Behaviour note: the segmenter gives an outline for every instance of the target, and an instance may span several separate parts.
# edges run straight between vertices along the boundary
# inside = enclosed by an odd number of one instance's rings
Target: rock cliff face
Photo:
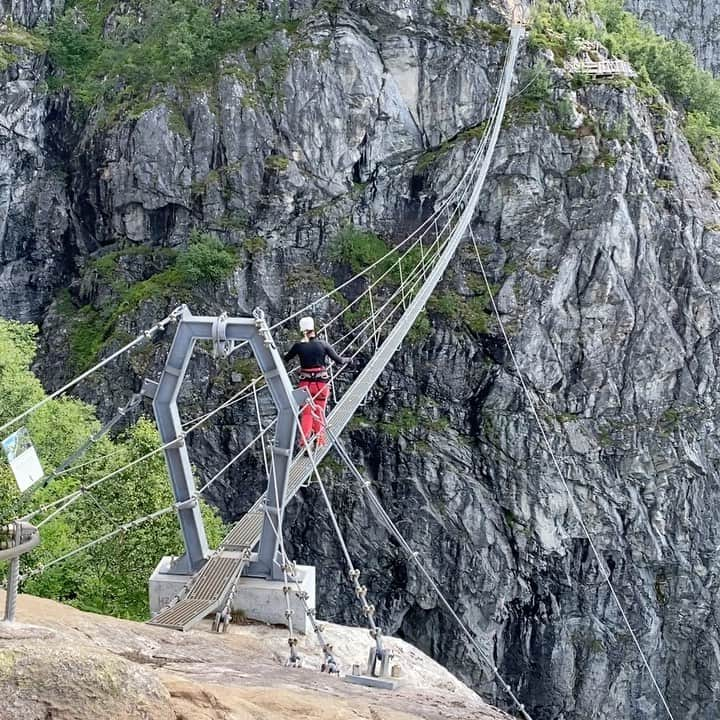
[[[465,1],[401,0],[314,6],[290,3],[291,14],[310,12],[294,33],[285,31],[230,60],[214,87],[204,92],[169,91],[133,120],[107,124],[94,115],[80,122],[67,98],[44,94],[45,59],[21,50],[0,84],[1,313],[42,322],[45,350],[38,369],[53,388],[72,373],[76,324],[98,317],[119,298],[94,259],[103,250],[120,252],[112,272],[129,284],[147,281],[163,270],[161,248],[179,247],[195,227],[213,230],[240,253],[239,268],[224,287],[201,287],[183,298],[171,289],[132,301],[104,340],[109,349],[186,298],[196,311],[264,307],[276,318],[312,299],[319,277],[343,272],[329,255],[332,238],[347,220],[393,239],[405,236],[457,182],[477,144],[471,131],[487,117],[504,50],[497,11]],[[668,107],[648,107],[633,88],[598,84],[572,91],[568,78],[553,70],[552,96],[540,105],[514,100],[474,226],[521,369],[625,609],[676,716],[716,719],[720,684],[716,661],[719,529],[716,431],[720,261],[720,213]],[[467,301],[484,302],[472,247],[463,248],[441,290],[450,301],[431,309],[432,332],[405,345],[350,433],[354,453],[412,544],[426,556],[461,615],[475,629],[536,719],[658,720],[664,713],[610,596],[535,425],[495,321],[473,322],[452,309]],[[385,628],[409,638],[487,695],[496,692],[432,594],[360,501],[349,479],[335,471],[332,496]],[[323,613],[342,622],[360,621],[324,511],[312,487],[292,505],[288,536],[296,560],[317,564]],[[193,460],[209,476],[255,433],[244,410],[232,410],[192,443]],[[81,390],[105,412],[121,403],[144,375],[159,372],[164,348],[155,345]],[[238,517],[260,490],[258,457],[216,486],[214,499],[227,518]],[[184,401],[210,409],[229,394],[229,372],[201,353]],[[53,8],[40,3],[12,6],[15,19],[30,26]],[[522,88],[538,58],[525,51],[517,71]]]
[[[716,4],[693,0],[627,0],[624,5],[665,36],[685,41],[696,48],[698,61],[702,66],[717,76],[720,72],[720,9]]]
[[[0,274],[0,312],[5,316],[37,321],[53,298],[57,288],[70,281],[74,271],[71,206],[64,185],[63,154],[54,144],[62,138],[62,129],[57,134],[52,130],[60,114],[67,114],[67,108],[53,105],[46,96],[46,64],[44,56],[17,46],[13,51],[16,61],[0,74],[0,147],[0,256],[2,263]],[[42,22],[47,23],[59,7],[57,2],[34,0],[27,2],[0,2],[0,17],[30,29]]]

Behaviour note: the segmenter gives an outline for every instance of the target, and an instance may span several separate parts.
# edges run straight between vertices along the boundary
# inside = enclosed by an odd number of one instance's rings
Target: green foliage
[[[339,12],[341,8],[341,4],[340,0],[320,0],[316,6],[318,10],[325,12],[331,15],[335,15]]]
[[[269,170],[277,173],[284,172],[287,168],[289,164],[289,158],[283,155],[269,155],[265,160],[265,167]]]
[[[218,283],[231,275],[237,265],[237,256],[234,250],[224,245],[220,239],[214,236],[194,231],[191,236],[189,245],[186,251],[178,255],[175,266],[179,274],[179,281],[186,285],[193,285],[200,282]]]
[[[104,344],[114,329],[115,317],[111,323],[92,306],[86,305],[75,311],[70,300],[67,306],[72,314],[72,321],[69,334],[69,346],[74,369],[83,370],[93,365]],[[70,295],[65,292],[68,299]]]
[[[284,82],[289,64],[289,56],[287,48],[279,43],[274,43],[271,48],[269,59],[257,59],[254,64],[259,77],[259,86],[261,93],[267,101],[277,101],[282,99],[284,95]],[[287,166],[287,158],[285,158],[285,166],[281,168],[274,168],[284,170]],[[279,160],[284,156],[277,156]]]
[[[28,592],[68,602],[82,609],[102,612],[135,619],[148,618],[147,580],[160,555],[180,553],[182,541],[175,513],[170,514],[82,553],[28,580],[23,588]],[[22,561],[24,573],[112,530],[116,526],[172,504],[173,499],[162,453],[157,455],[137,467],[98,487],[43,527],[41,546]],[[0,463],[0,522],[4,523],[93,481],[158,447],[160,440],[153,423],[141,420],[120,437],[100,440],[81,461],[93,462],[54,479],[46,486],[22,496],[18,494],[10,469],[5,462]],[[66,398],[50,401],[25,421],[47,474],[51,472],[98,429],[99,424],[91,407],[77,400]],[[34,356],[37,328],[0,319],[0,422],[6,422],[45,396],[40,383],[28,368]],[[221,538],[222,524],[206,505],[202,508],[211,543],[216,544]]]
[[[316,266],[312,265],[303,265],[295,268],[286,275],[285,282],[288,288],[295,289],[317,289],[327,293],[331,291],[335,288],[335,283],[332,277],[321,274]]]
[[[594,165],[585,163],[580,163],[575,165],[568,170],[567,175],[569,177],[579,177],[589,172],[593,169]]]
[[[685,134],[689,144],[695,156],[707,171],[710,176],[711,188],[716,194],[720,194],[720,126],[714,124],[705,112],[692,112],[687,115],[685,125]]]
[[[601,130],[603,137],[610,140],[617,140],[622,142],[628,139],[629,131],[629,121],[627,115],[624,115],[612,125],[602,125]]]
[[[421,398],[424,402],[413,408],[406,407],[400,408],[396,414],[388,420],[384,420],[378,423],[379,429],[391,438],[396,439],[401,436],[407,437],[415,434],[419,430],[425,432],[431,431],[442,432],[448,428],[449,422],[446,417],[430,418],[425,413],[426,408],[433,403],[428,398]]]
[[[415,411],[409,408],[401,408],[396,415],[387,421],[383,421],[379,423],[379,428],[391,438],[396,439],[402,435],[407,435],[411,433],[420,425],[420,421],[419,417]]]
[[[626,58],[638,74],[637,84],[649,94],[656,88],[690,111],[705,111],[715,124],[720,124],[720,83],[708,72],[698,68],[692,49],[685,43],[664,38],[623,8],[622,0],[589,0],[579,6],[573,16],[567,16],[561,3],[552,3],[544,0],[536,5],[530,32],[531,42],[534,46],[552,50],[558,60],[577,53],[578,44],[585,40],[602,42],[612,55]],[[604,29],[596,26],[592,21],[593,12],[604,24]]]
[[[539,60],[533,67],[522,72],[519,81],[520,93],[512,98],[508,104],[509,114],[515,119],[536,113],[549,100],[552,87],[552,80],[548,66],[543,60]]]
[[[605,32],[599,37],[614,54],[626,57],[638,73],[644,71],[651,82],[665,94],[690,112],[705,112],[715,128],[720,126],[720,80],[715,79],[712,74],[698,67],[692,48],[685,43],[675,40],[669,40],[656,33],[630,13],[623,11],[621,0],[590,0],[590,7],[605,21]]]
[[[267,244],[264,238],[258,235],[249,237],[244,240],[242,245],[244,250],[252,257],[253,256],[262,253],[267,248]]]
[[[618,158],[606,149],[603,149],[598,155],[595,160],[596,166],[607,168],[613,168],[617,163]]]
[[[0,72],[8,68],[12,64],[16,61],[16,56],[10,51],[0,45]]]
[[[419,174],[424,173],[427,169],[433,165],[448,152],[451,148],[450,144],[444,143],[438,147],[438,148],[426,151],[419,158],[414,171]]]
[[[696,103],[701,102],[713,105],[720,119],[720,87],[710,74],[698,68],[692,49],[686,43],[666,39],[641,22],[632,14],[624,11],[620,0],[590,0],[590,9],[598,14],[605,24],[605,33],[599,33],[599,38],[612,54],[625,57],[639,73],[643,67],[651,83],[661,91],[689,109],[699,109]]]
[[[583,13],[570,17],[566,13],[561,3],[551,2],[547,0],[540,0],[533,8],[529,32],[529,42],[531,47],[535,49],[550,49],[558,63],[569,57],[576,55],[581,41],[595,39],[597,32],[589,16]]]
[[[11,64],[17,60],[14,50],[20,48],[27,50],[33,53],[39,53],[47,51],[47,43],[45,39],[36,34],[29,32],[28,30],[9,21],[0,23],[0,71],[4,70]]]
[[[558,61],[575,52],[580,40],[595,40],[604,44],[612,55],[627,59],[637,73],[635,81],[641,93],[650,98],[662,93],[686,111],[685,133],[696,157],[711,176],[711,188],[716,192],[720,191],[720,165],[718,161],[718,132],[720,128],[720,80],[698,67],[692,48],[682,41],[670,40],[658,34],[634,15],[624,10],[622,0],[588,0],[578,7],[573,17],[568,17],[561,4],[542,0],[535,8],[530,34],[531,42],[535,47],[552,49]],[[616,128],[617,139],[624,139],[626,128]],[[593,14],[601,20],[605,27],[596,26],[592,21]]]
[[[450,14],[445,0],[435,0],[432,10],[433,14],[440,18],[444,19],[448,19],[450,16]]]
[[[429,311],[455,323],[465,325],[472,333],[479,334],[487,332],[489,314],[487,310],[488,298],[485,291],[478,287],[476,287],[477,295],[463,296],[453,291],[445,291],[430,298],[427,306]]]
[[[236,250],[226,246],[215,236],[194,231],[186,250],[181,252],[165,249],[136,248],[110,253],[96,260],[90,265],[89,272],[94,272],[109,285],[117,299],[116,303],[97,308],[89,304],[76,309],[67,291],[63,291],[58,298],[58,308],[68,321],[70,357],[75,371],[84,370],[95,362],[100,351],[115,335],[117,326],[121,318],[136,311],[144,302],[151,300],[187,301],[200,285],[217,284],[231,275],[238,263]],[[139,282],[127,282],[118,271],[122,259],[134,255],[147,255],[149,259],[165,266]]]
[[[509,28],[505,25],[496,23],[492,23],[474,18],[469,18],[468,25],[473,29],[478,30],[484,34],[491,44],[497,44],[507,42],[509,35]]]
[[[614,167],[617,163],[617,157],[605,149],[602,149],[595,159],[593,163],[579,163],[570,168],[567,173],[567,177],[579,177],[584,175],[597,168],[604,168],[609,169]]]
[[[418,316],[416,320],[407,335],[407,340],[412,344],[418,344],[422,342],[430,336],[432,332],[432,327],[426,312],[422,311]]]
[[[240,382],[247,384],[259,377],[262,373],[259,369],[257,361],[253,358],[236,358],[232,364],[232,373],[236,374],[240,376]]]
[[[386,243],[373,232],[361,229],[349,224],[341,228],[331,247],[331,257],[349,265],[353,273],[358,273],[381,258],[388,253],[390,249]],[[384,270],[379,270],[378,274],[382,274],[386,268],[384,263],[380,263]],[[395,260],[389,260],[390,264]]]
[[[168,84],[183,87],[206,84],[218,74],[221,60],[229,53],[267,38],[275,26],[274,21],[260,14],[251,7],[226,13],[218,19],[210,7],[193,0],[155,0],[151,3],[142,3],[142,12],[114,15],[115,25],[112,33],[105,33],[109,14],[117,10],[110,1],[74,0],[66,4],[66,11],[57,21],[49,36],[50,55],[56,69],[55,85],[70,88],[77,100],[89,107],[103,99],[113,106],[132,106],[147,99],[154,86]]]
[[[477,125],[467,129],[459,133],[455,136],[444,142],[436,148],[424,152],[420,157],[415,168],[415,173],[422,173],[424,172],[452,149],[461,143],[469,142],[473,140],[481,140],[487,128],[487,122],[485,121]]]
[[[569,96],[563,96],[557,104],[557,112],[559,119],[560,127],[565,131],[573,131],[572,122],[575,115],[573,103]]]

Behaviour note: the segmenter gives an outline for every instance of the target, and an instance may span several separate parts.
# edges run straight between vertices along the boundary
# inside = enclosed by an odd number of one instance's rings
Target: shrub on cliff
[[[141,11],[123,13],[114,3],[98,3],[94,0],[71,0],[49,34],[50,56],[55,67],[54,86],[69,88],[80,103],[90,106],[102,100],[112,106],[132,105],[146,100],[155,85],[171,84],[180,87],[206,84],[214,78],[223,57],[249,43],[256,43],[266,38],[274,26],[274,21],[251,8],[230,11],[217,18],[211,8],[195,0],[156,0],[151,3],[143,3]]]
[[[615,56],[627,59],[637,73],[636,82],[646,94],[662,93],[685,113],[684,132],[696,157],[709,173],[713,190],[720,193],[720,166],[717,162],[720,130],[720,81],[710,73],[698,67],[692,48],[684,42],[668,39],[660,35],[630,12],[624,10],[622,0],[588,0],[577,7],[571,17],[566,13],[561,4],[542,0],[536,7],[530,33],[532,46],[552,50],[557,60],[576,53],[581,40],[599,41]]]

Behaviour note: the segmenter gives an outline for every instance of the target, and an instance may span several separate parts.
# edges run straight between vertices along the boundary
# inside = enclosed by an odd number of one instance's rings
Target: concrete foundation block
[[[241,577],[235,597],[234,609],[242,610],[249,619],[275,624],[286,625],[287,621],[285,613],[287,608],[282,581],[272,581],[259,578]],[[306,634],[312,632],[312,626],[306,614],[302,603],[295,593],[297,587],[291,581],[290,605],[294,613],[292,617],[295,633]],[[315,608],[316,597],[315,588],[315,568],[311,566],[297,566],[297,576],[301,589],[308,593],[307,607]]]
[[[389,690],[396,690],[399,684],[399,681],[387,678],[381,678],[362,675],[354,675],[350,674],[344,676],[343,680],[350,683],[361,685],[373,688]]]
[[[149,580],[149,591],[150,611],[153,616],[169,605],[173,598],[181,592],[185,586],[191,579],[193,575],[185,574],[175,574],[170,572],[173,562],[178,558],[165,556],[160,561]]]
[[[271,624],[286,625],[286,601],[282,582],[242,576],[239,581],[234,597],[233,610],[241,611],[249,619]],[[175,557],[163,557],[150,578],[149,585],[150,605],[151,613],[155,615],[168,605],[176,595],[181,592],[192,576],[187,574],[175,574],[170,572]],[[302,602],[296,595],[296,586],[291,581],[290,605],[294,613],[292,618],[295,631],[300,634],[312,633],[312,626],[305,612]],[[308,593],[307,607],[315,608],[316,597],[315,584],[315,568],[311,566],[297,566],[297,576],[301,589]]]

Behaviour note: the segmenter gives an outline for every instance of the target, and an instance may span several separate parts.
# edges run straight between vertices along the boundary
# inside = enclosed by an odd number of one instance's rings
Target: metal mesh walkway
[[[248,559],[240,553],[223,550],[212,557],[193,580],[186,596],[173,605],[165,609],[149,621],[149,624],[183,631],[188,629],[208,615],[221,609],[236,577],[241,574]]]
[[[508,51],[487,146],[478,169],[472,192],[458,221],[452,230],[436,263],[428,273],[419,290],[366,366],[344,394],[327,418],[328,437],[339,436],[367,395],[416,321],[452,259],[472,220],[490,165],[502,122],[511,84],[520,39],[524,31],[523,27],[515,26],[511,30]],[[263,522],[264,494],[232,529],[222,542],[221,549],[196,576],[185,598],[152,619],[151,624],[180,629],[186,629],[222,604],[235,577],[242,572],[245,562],[239,551],[252,550],[260,538]],[[294,459],[290,468],[285,499],[289,501],[313,472],[312,463],[305,452]],[[315,451],[316,464],[329,452],[330,444]]]

